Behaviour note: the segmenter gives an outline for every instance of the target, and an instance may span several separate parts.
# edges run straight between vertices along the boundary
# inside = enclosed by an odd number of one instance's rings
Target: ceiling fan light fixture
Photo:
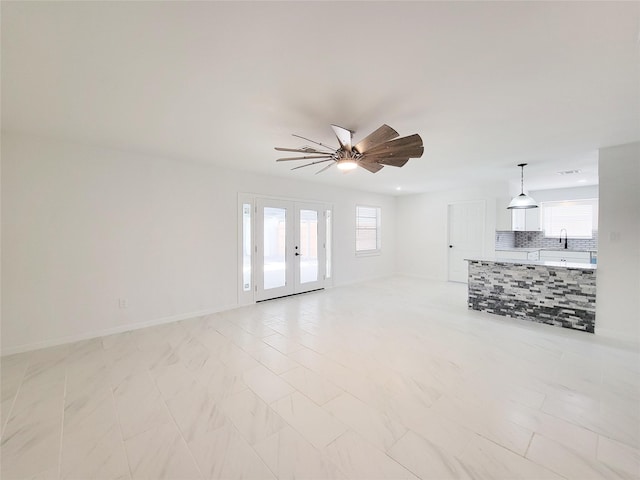
[[[523,209],[538,208],[537,202],[531,197],[525,194],[523,188],[523,174],[524,168],[527,164],[523,163],[518,165],[518,167],[521,167],[521,194],[520,194],[512,199],[507,209]]]
[[[339,170],[346,171],[353,170],[357,168],[357,163],[354,159],[350,158],[344,158],[337,161],[337,167]]]

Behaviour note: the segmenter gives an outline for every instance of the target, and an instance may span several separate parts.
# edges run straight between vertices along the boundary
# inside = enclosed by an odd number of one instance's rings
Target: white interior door
[[[323,205],[299,203],[284,200],[256,198],[255,245],[256,258],[255,267],[256,291],[255,301],[259,301],[314,290],[323,287],[325,274],[325,226]]]
[[[468,265],[465,259],[469,258],[480,257],[483,251],[485,216],[485,203],[484,201],[450,204],[448,208],[448,234],[449,238],[448,273],[449,281],[468,282]]]

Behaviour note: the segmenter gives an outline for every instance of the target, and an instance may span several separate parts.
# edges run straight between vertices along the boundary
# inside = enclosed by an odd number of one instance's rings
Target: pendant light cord
[[[528,164],[524,163],[519,164],[518,165],[521,169],[521,195],[524,195],[523,179],[524,177],[524,167]]]

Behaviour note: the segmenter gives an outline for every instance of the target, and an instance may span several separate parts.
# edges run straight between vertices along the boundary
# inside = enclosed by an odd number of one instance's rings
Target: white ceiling
[[[508,180],[519,183],[519,162],[528,162],[524,182],[530,190],[597,184],[597,148],[640,140],[639,2],[469,2],[103,2],[2,2],[2,129],[22,131],[157,155],[220,164],[240,169],[394,194],[439,190],[471,183]],[[274,146],[299,147],[306,143],[289,135],[293,132],[338,147],[329,123],[353,129],[357,141],[385,122],[404,136],[418,132],[425,142],[425,154],[400,169],[388,167],[374,175],[362,170],[346,175],[333,169],[316,176],[314,167],[292,171],[287,163],[276,164]],[[554,172],[580,168],[582,174],[561,176]]]

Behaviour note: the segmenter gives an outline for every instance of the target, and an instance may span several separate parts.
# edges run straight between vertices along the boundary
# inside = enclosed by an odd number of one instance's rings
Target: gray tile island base
[[[563,265],[559,262],[533,262],[498,260],[482,260],[468,259],[469,264],[468,285],[468,305],[471,309],[509,317],[514,317],[594,333],[595,325],[596,287],[596,268],[587,264],[567,264]]]

